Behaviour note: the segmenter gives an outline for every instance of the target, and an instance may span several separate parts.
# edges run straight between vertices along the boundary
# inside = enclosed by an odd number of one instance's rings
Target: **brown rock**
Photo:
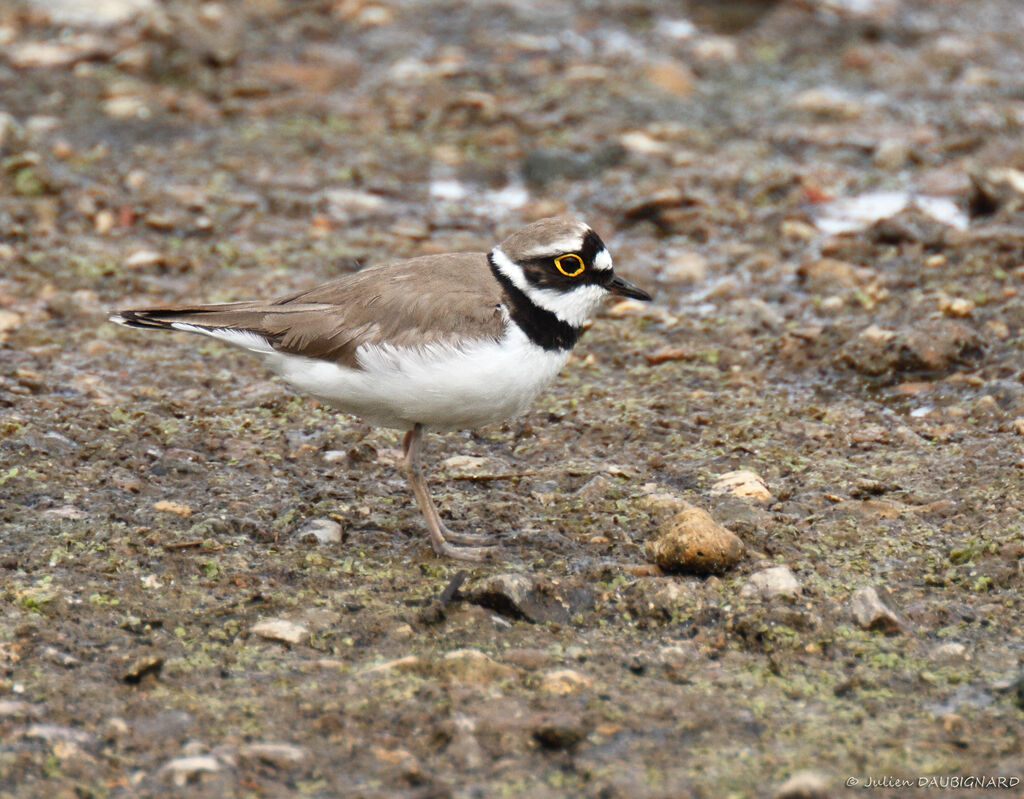
[[[681,62],[673,60],[662,60],[652,64],[647,68],[646,75],[647,79],[654,85],[670,94],[680,97],[688,96],[694,91],[695,77],[691,69]]]
[[[797,275],[809,291],[821,293],[833,292],[839,289],[845,289],[854,288],[871,282],[876,276],[873,270],[857,266],[848,262],[831,258],[820,258],[805,262],[797,269]]]
[[[666,571],[700,574],[722,573],[735,565],[744,554],[744,544],[734,533],[715,522],[707,512],[695,506],[678,513],[661,526],[658,536],[647,543],[646,556]]]
[[[685,348],[670,346],[663,346],[651,352],[643,353],[643,356],[649,365],[656,365],[670,361],[687,360],[693,360],[695,355],[693,351]]]
[[[663,279],[675,282],[691,284],[700,282],[706,278],[708,271],[708,261],[702,254],[696,251],[686,251],[675,254],[660,268],[660,275]]]
[[[864,105],[852,97],[829,87],[816,87],[803,90],[793,97],[788,105],[795,110],[806,112],[823,117],[835,119],[856,119],[862,116],[865,110]]]
[[[982,354],[982,342],[977,333],[965,324],[949,319],[934,319],[897,330],[885,330],[873,325],[866,328],[844,346],[838,358],[838,363],[870,376],[922,371],[936,373],[946,372],[963,362],[977,359]]]
[[[561,668],[547,671],[541,675],[540,688],[543,692],[556,695],[565,695],[593,686],[593,679],[571,668]]]
[[[120,678],[123,682],[130,684],[138,684],[148,678],[156,680],[159,676],[165,661],[162,656],[152,655],[143,655],[131,661],[126,668],[121,671]]]
[[[193,511],[190,506],[175,501],[167,500],[160,500],[153,504],[153,509],[159,512],[174,514],[186,518],[192,515]]]
[[[512,678],[516,675],[515,669],[494,660],[481,651],[473,649],[458,649],[446,653],[436,665],[439,675],[453,682],[476,685],[481,685]]]
[[[590,726],[584,718],[572,713],[558,713],[547,715],[538,719],[532,730],[533,738],[543,747],[550,750],[571,749],[581,742],[589,732]]]

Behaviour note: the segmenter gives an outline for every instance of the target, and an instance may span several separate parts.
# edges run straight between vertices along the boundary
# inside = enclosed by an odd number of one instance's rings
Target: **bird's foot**
[[[458,545],[476,546],[493,544],[495,540],[494,536],[485,534],[467,533],[462,533],[453,531],[446,527],[442,527],[442,535],[447,542]]]
[[[443,539],[442,541],[431,541],[435,553],[439,556],[459,560],[475,562],[490,561],[499,549],[493,546],[473,546],[457,545]]]

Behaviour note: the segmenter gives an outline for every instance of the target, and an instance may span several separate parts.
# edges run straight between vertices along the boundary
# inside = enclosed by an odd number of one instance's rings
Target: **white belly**
[[[351,369],[324,361],[277,352],[263,352],[268,362],[292,387],[321,399],[336,408],[376,424],[407,429],[418,423],[437,431],[481,426],[516,416],[524,411],[540,390],[556,376],[568,358],[568,351],[548,351],[532,343],[519,328],[511,324],[502,340],[476,343],[458,348],[446,345],[432,345],[420,348],[363,345],[357,352],[362,369]]]

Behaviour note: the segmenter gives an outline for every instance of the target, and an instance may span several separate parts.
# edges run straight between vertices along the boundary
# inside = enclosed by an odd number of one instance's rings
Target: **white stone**
[[[741,596],[759,596],[766,599],[779,596],[797,596],[801,590],[801,584],[792,572],[787,566],[782,565],[765,569],[750,576],[741,589]]]
[[[342,528],[340,524],[330,519],[309,519],[299,529],[297,533],[299,539],[305,541],[311,538],[321,544],[342,543]]]
[[[309,757],[308,752],[301,747],[286,743],[252,743],[239,748],[239,754],[242,759],[263,761],[278,768],[294,768],[302,765]]]
[[[253,625],[250,629],[251,633],[270,640],[279,641],[290,644],[298,644],[308,637],[308,630],[304,625],[284,619],[268,619]]]
[[[195,755],[175,758],[168,762],[160,769],[160,773],[169,774],[175,786],[181,787],[187,784],[189,780],[202,773],[214,773],[221,770],[221,764],[216,758],[210,755]]]
[[[759,502],[769,501],[772,496],[764,480],[755,472],[748,470],[737,470],[722,474],[713,485],[710,492],[711,496],[717,496],[729,494],[745,499],[749,499]]]
[[[157,10],[156,0],[90,0],[86,2],[79,0],[30,0],[30,5],[46,14],[53,24],[99,28],[110,27],[128,22],[142,14],[151,14]]]

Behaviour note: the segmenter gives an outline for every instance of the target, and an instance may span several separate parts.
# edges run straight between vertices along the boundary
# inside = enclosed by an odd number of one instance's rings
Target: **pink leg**
[[[480,536],[453,533],[442,522],[430,495],[422,470],[420,459],[423,431],[422,425],[418,423],[405,435],[403,442],[403,450],[405,457],[405,471],[418,505],[425,518],[433,549],[439,555],[461,560],[478,561],[485,560],[495,547],[454,546],[451,542],[459,542],[467,544],[476,543],[487,539]]]

